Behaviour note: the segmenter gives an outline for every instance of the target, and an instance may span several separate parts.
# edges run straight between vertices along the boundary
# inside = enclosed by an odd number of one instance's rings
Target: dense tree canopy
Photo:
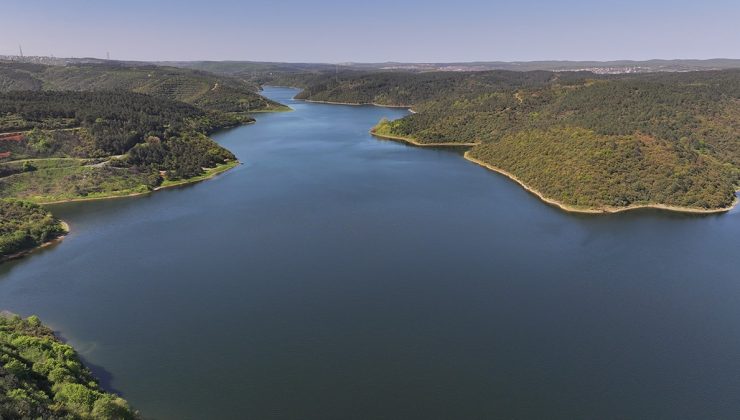
[[[0,162],[34,158],[94,158],[101,159],[114,155],[126,155],[110,162],[117,168],[133,167],[138,173],[144,170],[168,172],[170,178],[185,178],[200,175],[205,167],[211,167],[236,158],[205,136],[206,132],[219,127],[237,124],[242,120],[217,112],[207,112],[187,104],[124,91],[108,92],[48,92],[20,91],[0,94],[0,130],[31,130],[0,135]],[[12,174],[29,171],[28,166],[0,164],[0,173]],[[0,178],[0,196],[4,195],[2,187],[5,183]],[[39,177],[43,170],[36,173]]]
[[[17,200],[0,199],[0,259],[7,256],[41,244],[55,238],[64,233],[64,229],[60,221],[52,216],[50,212],[38,205]]]

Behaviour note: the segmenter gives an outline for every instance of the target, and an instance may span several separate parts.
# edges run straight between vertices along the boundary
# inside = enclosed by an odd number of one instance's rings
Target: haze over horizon
[[[545,1],[527,0],[513,4],[497,1],[482,4],[473,0],[460,0],[450,4],[431,4],[419,1],[396,2],[379,0],[370,5],[359,5],[352,2],[325,0],[310,3],[291,0],[276,3],[217,0],[188,4],[167,0],[135,0],[124,3],[100,3],[87,0],[72,0],[63,2],[7,0],[0,18],[0,55],[16,55],[21,44],[25,55],[104,58],[109,51],[111,59],[154,61],[183,60],[238,60],[292,62],[441,62],[558,60],[589,61],[671,59],[740,58],[740,27],[736,21],[740,13],[740,2],[713,0],[701,2],[653,0],[647,1],[625,0],[618,4],[606,5],[580,0]]]

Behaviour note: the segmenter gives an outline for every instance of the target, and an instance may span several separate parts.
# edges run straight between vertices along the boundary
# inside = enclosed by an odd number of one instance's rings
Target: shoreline
[[[69,234],[71,230],[69,224],[63,220],[60,219],[60,223],[62,227],[63,231],[60,235],[37,246],[21,251],[6,256],[0,257],[0,263],[21,258],[45,248],[62,242],[65,237]]]
[[[515,182],[528,192],[536,196],[545,203],[556,207],[563,211],[574,213],[589,214],[611,214],[642,209],[655,209],[687,214],[716,214],[725,213],[733,209],[740,203],[739,198],[735,197],[732,204],[727,207],[715,209],[707,209],[690,207],[674,206],[656,203],[652,204],[642,204],[619,207],[606,206],[602,207],[580,207],[569,205],[552,198],[547,197],[543,193],[528,185],[509,172],[474,158],[470,156],[469,151],[465,151],[463,155],[464,159],[504,176]],[[471,147],[480,143],[439,143],[431,144],[421,143],[414,139],[400,136],[378,134],[374,128],[369,130],[370,134],[377,138],[394,141],[400,141],[418,147]],[[348,103],[302,99],[296,99],[304,102],[324,104],[359,106],[368,105],[392,108],[407,108],[412,113],[416,113],[411,107],[394,105],[383,105],[375,103]]]
[[[388,140],[399,141],[403,142],[419,147],[470,147],[478,145],[480,143],[456,143],[452,142],[434,143],[421,143],[414,139],[406,137],[389,135],[379,134],[372,128],[369,132],[372,136],[382,139]]]
[[[40,205],[50,205],[74,202],[80,202],[104,200],[135,197],[154,193],[162,190],[186,185],[193,184],[211,179],[241,164],[240,160],[235,160],[211,169],[211,171],[203,175],[180,181],[175,181],[171,184],[161,185],[151,190],[126,194],[95,197],[83,198],[75,198],[36,203]]]
[[[403,108],[407,109],[410,113],[417,113],[412,108],[412,106],[406,105],[387,105],[375,103],[354,103],[342,102],[324,101],[304,99],[300,99],[292,98],[297,101],[301,101],[310,103],[323,104],[337,105],[358,106],[373,106],[387,108]]]
[[[132,193],[131,194],[115,195],[87,198],[79,198],[46,202],[37,202],[42,206],[75,202],[80,202],[106,200],[135,197],[152,194],[161,190],[193,184],[211,179],[238,166],[241,162],[238,159],[215,168],[211,168],[211,172],[191,179],[180,181],[176,181],[170,184],[157,187],[149,191]],[[59,219],[65,233],[63,233],[51,240],[34,247],[9,255],[0,258],[0,263],[24,257],[39,250],[61,242],[71,231],[70,225],[66,221]]]
[[[554,199],[547,197],[539,191],[523,182],[519,178],[507,171],[477,159],[470,156],[468,151],[462,156],[469,161],[506,177],[515,182],[528,192],[536,196],[542,201],[567,212],[589,214],[611,214],[641,209],[657,209],[689,214],[714,214],[725,213],[731,210],[737,205],[739,200],[736,197],[731,206],[717,209],[706,209],[689,207],[675,206],[655,203],[653,204],[641,204],[619,207],[606,206],[597,208],[595,207],[578,207],[566,204]]]

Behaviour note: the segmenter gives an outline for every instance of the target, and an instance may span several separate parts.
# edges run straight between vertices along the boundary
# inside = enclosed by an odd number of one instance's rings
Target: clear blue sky
[[[192,1],[146,0],[97,1],[87,0],[1,0],[0,5],[0,54],[16,54],[21,43],[26,55],[85,56],[104,57],[107,50],[114,59],[165,60],[231,60],[341,62],[409,61],[413,62],[562,60],[590,60],[676,58],[740,58],[740,0],[629,0],[489,1],[465,0],[443,1],[366,0],[344,1],[320,0],[273,0],[251,1],[224,0]]]

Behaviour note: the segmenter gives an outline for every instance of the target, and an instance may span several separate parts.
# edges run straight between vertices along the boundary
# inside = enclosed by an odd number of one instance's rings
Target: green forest
[[[48,327],[42,325],[38,317],[32,316],[26,319],[7,313],[0,313],[0,419],[112,419],[120,420],[140,418],[139,414],[132,409],[124,399],[104,391],[88,369],[84,366],[75,350],[70,346],[60,341]]]
[[[56,219],[45,209],[37,204],[11,199],[0,199],[0,259],[26,249],[35,247],[53,239],[65,233],[65,229],[60,220]]]
[[[313,74],[302,77],[282,76],[286,81],[305,88],[298,97],[309,100],[410,106],[417,112],[397,121],[381,121],[374,129],[378,134],[411,139],[422,144],[449,143],[477,143],[467,155],[495,167],[507,171],[546,196],[573,207],[588,209],[617,209],[629,206],[655,204],[708,210],[725,208],[733,204],[740,179],[740,70],[600,76],[584,72],[522,72],[500,71],[482,72],[380,73],[354,72]]]
[[[219,111],[247,116],[250,112],[287,110],[285,106],[258,95],[258,86],[241,78],[218,76],[214,74],[201,71],[145,64],[134,65],[112,62],[101,64],[83,64],[60,66],[50,66],[26,63],[0,62],[0,92],[21,91],[127,91],[190,104],[205,110]]]

